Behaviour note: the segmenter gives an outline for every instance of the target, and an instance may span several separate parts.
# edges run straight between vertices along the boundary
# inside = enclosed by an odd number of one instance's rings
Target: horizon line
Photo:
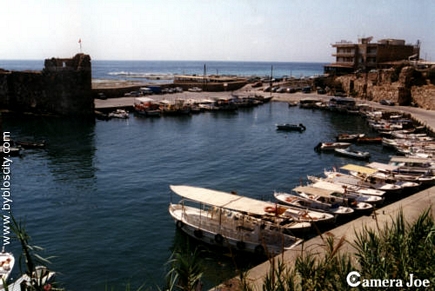
[[[254,60],[187,60],[165,59],[92,59],[91,57],[91,61],[117,61],[134,62],[141,61],[160,62],[158,61],[165,62],[246,62],[269,63],[319,63],[324,64],[331,63],[331,61],[327,62],[328,61],[280,61]],[[31,58],[27,59],[26,58],[22,59],[17,59],[13,58],[9,59],[0,59],[0,61],[39,61],[43,62],[47,59],[55,58],[59,58],[63,59],[66,57],[49,57],[51,58],[39,59],[35,59]]]

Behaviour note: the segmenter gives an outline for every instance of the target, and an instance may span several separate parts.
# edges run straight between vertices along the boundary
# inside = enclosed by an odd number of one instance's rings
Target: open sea
[[[12,158],[11,175],[12,210],[15,217],[24,223],[33,244],[43,247],[42,256],[54,256],[50,267],[58,272],[57,280],[68,290],[125,290],[128,283],[134,291],[142,285],[155,290],[164,285],[164,277],[170,266],[166,265],[174,250],[181,247],[187,253],[192,252],[196,244],[178,232],[168,212],[168,203],[179,199],[169,191],[169,184],[185,184],[227,191],[235,190],[241,195],[264,200],[273,200],[273,190],[290,191],[309,175],[321,175],[324,169],[359,162],[332,154],[318,153],[312,149],[321,141],[332,141],[339,132],[361,132],[374,135],[362,117],[287,106],[286,102],[273,102],[250,109],[242,109],[235,113],[218,112],[179,117],[143,118],[132,115],[128,120],[97,121],[92,123],[74,119],[2,115],[2,126],[15,140],[47,140],[47,149],[26,150],[22,156]],[[93,61],[93,79],[116,79],[145,78],[153,74],[166,75],[177,73],[202,74],[204,62],[144,61]],[[308,76],[322,74],[324,64],[310,63],[206,62],[209,73],[268,76],[273,64],[273,76]],[[236,268],[246,268],[258,262],[241,259],[235,260],[215,251],[202,255],[207,270],[205,274],[205,288],[209,288],[235,275]],[[16,70],[41,70],[44,62],[30,61],[0,61],[0,68]],[[386,162],[392,153],[378,145],[368,145],[355,148],[371,151],[373,161]],[[275,123],[304,123],[307,129],[304,133],[276,131]],[[14,240],[6,249],[14,252],[17,259],[20,255],[19,243]],[[20,269],[16,265],[13,275],[15,279]]]

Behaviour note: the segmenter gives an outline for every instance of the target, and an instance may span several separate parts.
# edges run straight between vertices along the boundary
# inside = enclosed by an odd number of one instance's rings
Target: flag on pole
[[[80,37],[78,41],[80,48],[80,53],[82,53],[82,42]]]

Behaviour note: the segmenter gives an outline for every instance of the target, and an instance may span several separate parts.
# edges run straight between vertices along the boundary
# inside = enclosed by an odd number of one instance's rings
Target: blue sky
[[[333,62],[331,43],[343,40],[357,42],[359,37],[373,36],[375,41],[385,38],[398,38],[412,44],[421,41],[421,57],[435,62],[435,1],[428,0],[261,0],[80,0],[5,0],[0,11],[2,41],[0,48],[0,59],[42,59],[54,57],[70,57],[80,51],[78,40],[82,39],[82,50],[96,60],[218,60],[241,61],[288,61]]]

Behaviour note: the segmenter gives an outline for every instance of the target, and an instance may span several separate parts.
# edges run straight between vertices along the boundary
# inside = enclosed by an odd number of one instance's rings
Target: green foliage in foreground
[[[375,230],[366,228],[362,233],[356,233],[355,242],[347,242],[356,249],[353,255],[339,252],[345,243],[344,237],[337,242],[331,235],[325,239],[325,253],[321,256],[310,253],[303,254],[297,259],[293,268],[286,267],[282,262],[278,262],[265,278],[262,290],[268,291],[313,290],[363,290],[362,285],[352,289],[347,283],[346,278],[350,271],[357,271],[361,274],[361,278],[370,279],[398,279],[407,280],[411,272],[417,278],[430,280],[430,287],[424,290],[435,290],[435,241],[435,223],[429,209],[423,212],[415,222],[411,224],[406,223],[403,212],[399,213],[395,219],[383,229]],[[385,290],[401,290],[402,288],[385,288]],[[253,289],[244,287],[239,290],[251,290]],[[411,290],[404,286],[402,290]],[[377,290],[384,290],[381,288],[373,288]]]

